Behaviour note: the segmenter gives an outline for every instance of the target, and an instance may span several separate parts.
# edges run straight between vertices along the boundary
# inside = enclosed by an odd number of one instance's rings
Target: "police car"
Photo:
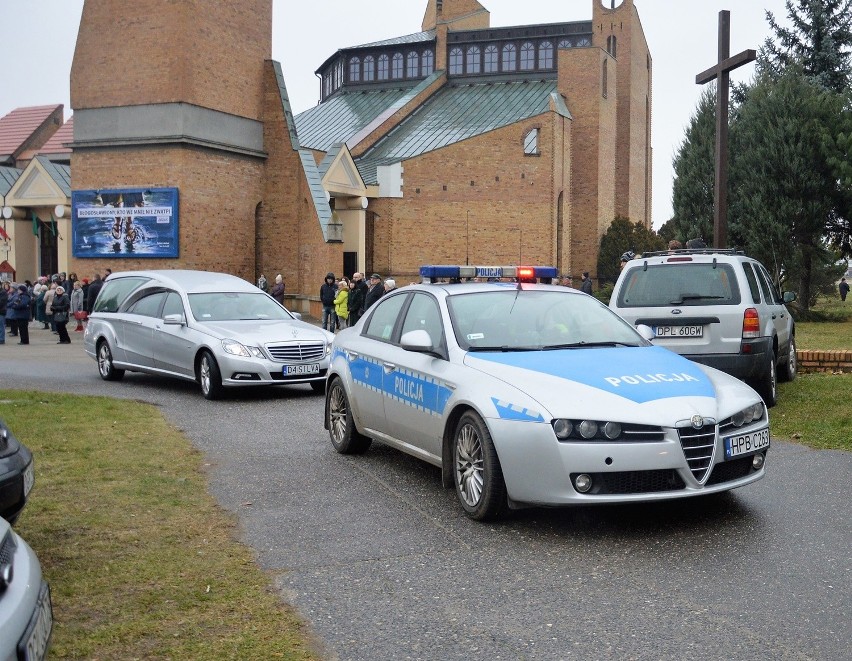
[[[762,478],[770,440],[768,414],[759,394],[740,380],[651,344],[652,329],[631,326],[596,299],[574,289],[547,284],[557,275],[553,267],[422,266],[422,284],[401,288],[380,299],[355,326],[336,335],[326,387],[325,426],[336,451],[345,454],[363,454],[375,439],[441,468],[444,485],[454,489],[464,511],[475,520],[498,519],[508,508],[660,500],[709,494],[742,486]]]

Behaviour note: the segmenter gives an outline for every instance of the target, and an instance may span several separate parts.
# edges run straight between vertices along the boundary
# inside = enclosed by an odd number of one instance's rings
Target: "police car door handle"
[[[389,374],[393,372],[396,368],[396,365],[391,363],[385,362],[384,361],[383,365],[385,372]]]

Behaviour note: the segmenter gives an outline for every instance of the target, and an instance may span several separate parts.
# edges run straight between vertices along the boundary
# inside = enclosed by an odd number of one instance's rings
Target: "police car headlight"
[[[764,415],[764,406],[762,402],[758,402],[751,406],[751,421],[753,422],[762,419]]]
[[[758,402],[738,412],[731,416],[731,422],[734,427],[739,427],[762,419],[764,411],[763,403]]]
[[[751,407],[748,409],[735,413],[732,417],[732,422],[735,427],[739,427],[743,425],[745,421],[747,412],[749,415],[749,422],[750,418]]]
[[[571,421],[566,419],[556,419],[553,422],[554,431],[558,439],[565,439],[569,438],[573,430],[573,425]]]
[[[593,421],[585,420],[579,423],[577,428],[582,438],[586,439],[590,439],[594,437],[597,433],[598,429],[598,424]]]
[[[612,422],[608,422],[603,425],[603,431],[604,435],[607,439],[612,440],[618,438],[621,434],[622,429],[619,423]]]

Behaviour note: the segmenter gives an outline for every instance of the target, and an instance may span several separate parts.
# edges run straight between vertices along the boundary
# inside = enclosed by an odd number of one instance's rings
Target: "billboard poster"
[[[175,258],[179,256],[178,205],[178,188],[129,188],[123,189],[72,191],[72,240],[73,256],[79,258],[119,257],[150,258]]]

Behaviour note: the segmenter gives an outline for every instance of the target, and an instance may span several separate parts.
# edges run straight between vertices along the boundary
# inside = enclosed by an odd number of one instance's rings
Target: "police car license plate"
[[[49,587],[46,583],[42,583],[40,594],[36,609],[24,635],[18,644],[18,659],[41,660],[46,657],[52,630],[53,622],[52,606]]]
[[[24,497],[26,498],[29,494],[34,484],[34,462],[31,461],[25,470],[23,478],[24,478]]]
[[[769,427],[748,433],[724,438],[725,455],[727,459],[757,451],[767,448],[770,444],[770,440]]]
[[[284,372],[284,376],[305,375],[318,374],[320,370],[319,368],[319,364],[315,363],[314,364],[296,365],[290,365],[285,367]]]
[[[703,325],[688,325],[686,326],[658,326],[654,328],[656,337],[703,337]]]

